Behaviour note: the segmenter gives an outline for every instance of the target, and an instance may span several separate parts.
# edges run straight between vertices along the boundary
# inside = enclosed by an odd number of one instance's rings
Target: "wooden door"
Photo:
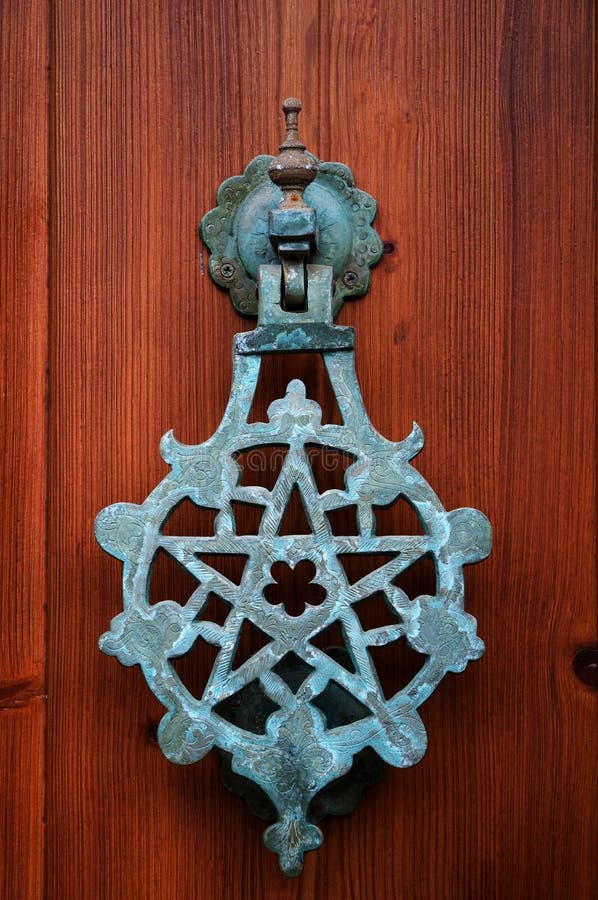
[[[383,0],[359,2],[171,0],[8,0],[2,5],[1,330],[5,352],[2,393],[3,545],[0,670],[3,896],[21,898],[403,898],[466,900],[591,897],[596,886],[596,696],[573,673],[574,654],[596,642],[594,395],[591,196],[592,128],[592,4],[587,0]],[[377,227],[387,249],[366,299],[346,304],[339,321],[357,329],[357,365],[367,409],[383,434],[399,440],[417,419],[428,439],[417,465],[449,507],[472,504],[488,513],[496,541],[490,560],[467,571],[468,609],[477,616],[488,654],[459,677],[448,677],[422,711],[431,743],[423,762],[411,770],[391,770],[350,817],[327,820],[323,848],[307,857],[303,876],[287,881],[261,843],[263,824],[221,786],[217,756],[183,769],[166,762],[155,741],[161,710],[137,669],[124,669],[97,650],[97,639],[120,606],[120,565],[100,551],[91,532],[96,511],[118,499],[140,502],[164,474],[157,443],[170,427],[182,441],[202,441],[216,429],[229,392],[231,335],[248,326],[210,280],[195,225],[214,204],[216,187],[258,153],[275,151],[281,135],[280,100],[290,94],[304,100],[303,136],[320,159],[344,161],[379,204]],[[261,388],[275,396],[291,374],[311,377],[302,362],[270,365]]]

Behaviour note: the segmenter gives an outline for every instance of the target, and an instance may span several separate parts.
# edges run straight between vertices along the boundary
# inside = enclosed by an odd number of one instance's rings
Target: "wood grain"
[[[0,571],[0,634],[10,634],[10,640],[0,642],[0,703],[25,693],[40,692],[44,682],[45,588],[46,413],[46,374],[48,331],[47,299],[48,125],[48,45],[46,1],[39,0],[26,4],[4,3],[0,36],[0,58],[3,98],[0,108],[0,246],[3,252],[0,273],[0,339],[2,346],[2,389],[0,393],[0,477],[4,514],[0,542],[3,564]]]
[[[476,614],[489,650],[483,663],[454,682],[444,684],[422,712],[430,734],[429,756],[416,770],[389,779],[383,790],[386,828],[399,842],[400,852],[383,857],[376,805],[364,807],[362,829],[345,834],[344,851],[377,860],[359,886],[365,896],[444,897],[590,897],[595,861],[591,848],[594,776],[581,728],[595,747],[595,698],[572,679],[571,662],[575,648],[595,635],[593,364],[590,191],[590,20],[563,5],[517,3],[509,5],[425,3],[403,8],[396,19],[378,5],[336,7],[329,45],[344,49],[353,66],[328,66],[331,155],[359,161],[360,178],[379,200],[381,234],[397,245],[390,272],[373,276],[386,303],[365,302],[350,309],[360,336],[359,370],[372,419],[384,433],[406,434],[411,416],[416,416],[429,440],[418,464],[448,505],[472,504],[486,510],[494,526],[495,547],[490,561],[467,572],[470,608]],[[359,154],[363,135],[352,129],[348,151],[337,123],[349,117],[355,83],[367,83],[371,108],[394,111],[368,127],[378,129],[378,154]],[[378,389],[382,370],[388,391]]]
[[[44,749],[46,706],[44,698],[35,698],[8,708],[0,708],[0,759],[2,763],[2,802],[0,806],[0,833],[2,837],[0,848],[0,896],[9,900],[36,900],[43,897],[44,872]]]
[[[0,384],[0,477],[3,517],[0,533],[0,743],[0,897],[40,899],[43,891],[44,823],[45,637],[46,580],[45,575],[46,524],[48,301],[48,60],[47,1],[35,0],[27,4],[3,2],[0,17],[0,80],[3,86],[0,107],[0,338],[2,357]]]
[[[541,2],[288,2],[70,2],[56,0],[53,11],[51,305],[50,534],[48,837],[46,895],[50,898],[282,897],[293,898],[590,898],[593,865],[595,696],[574,679],[570,664],[576,648],[595,639],[593,368],[591,272],[591,3]],[[274,151],[280,137],[279,101],[289,93],[303,97],[305,141],[322,158],[343,160],[379,202],[378,231],[394,249],[379,264],[368,299],[347,304],[340,321],[357,326],[359,375],[372,420],[387,436],[403,437],[416,417],[429,439],[418,466],[448,506],[475,505],[488,512],[497,540],[491,560],[468,572],[469,608],[478,616],[488,655],[458,678],[448,678],[424,710],[431,750],[416,769],[389,773],[352,817],[328,821],[324,847],[308,857],[302,879],[287,882],[259,841],[263,826],[219,785],[217,756],[182,770],[165,762],[154,739],[161,711],[137,670],[126,670],[97,652],[96,639],[120,607],[120,567],[94,546],[91,523],[99,508],[118,499],[140,502],[165,472],[157,451],[160,435],[171,427],[184,442],[205,439],[219,422],[229,390],[231,334],[245,326],[208,278],[205,253],[199,260],[195,223],[213,204],[217,185],[259,152]],[[264,390],[280,394],[290,372],[278,360],[268,368]],[[309,362],[297,361],[292,375],[309,375]]]

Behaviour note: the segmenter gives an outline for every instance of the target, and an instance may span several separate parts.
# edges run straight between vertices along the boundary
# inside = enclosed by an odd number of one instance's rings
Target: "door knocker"
[[[142,504],[116,503],[98,514],[94,530],[101,547],[123,562],[123,609],[100,640],[101,649],[127,666],[139,664],[151,690],[167,709],[157,731],[164,756],[176,764],[196,763],[214,747],[222,753],[224,783],[245,799],[256,814],[273,821],[264,834],[265,845],[278,854],[282,871],[289,876],[301,873],[304,853],[322,844],[319,821],[329,813],[349,812],[359,801],[363,786],[380,778],[385,763],[404,768],[419,762],[426,750],[426,732],[418,710],[447,672],[459,672],[485,651],[473,617],[464,611],[463,566],[484,559],[491,550],[491,528],[484,514],[470,507],[446,511],[430,486],[410,463],[423,447],[423,435],[417,424],[403,441],[391,442],[375,431],[365,411],[354,367],[354,329],[332,324],[345,298],[365,293],[383,247],[371,224],[377,207],[372,197],[356,188],[350,170],[339,163],[322,163],[306,152],[296,129],[300,103],[289,99],[283,104],[287,132],[278,157],[257,156],[242,175],[225,180],[218,192],[218,206],[204,217],[200,231],[211,252],[210,272],[241,314],[258,316],[256,329],[235,336],[233,384],[227,407],[215,435],[195,446],[181,444],[170,431],[161,441],[161,454],[172,470]],[[249,418],[263,355],[299,352],[321,353],[340,411],[343,424],[322,424],[322,408],[308,396],[303,381],[291,380],[284,395],[270,404],[265,422]],[[294,616],[266,599],[276,563],[294,568],[307,560],[324,599]],[[422,667],[393,696],[385,697],[372,657],[372,648],[403,642],[422,655]],[[151,569],[158,553],[165,552],[192,575],[198,584],[184,605],[168,600],[150,604]],[[176,673],[172,661],[188,652],[197,640],[217,648],[215,663],[202,693],[196,697]],[[237,459],[251,448],[282,446],[286,454],[273,487],[252,484]],[[180,503],[186,501],[216,511],[212,535],[173,536],[162,527]],[[310,463],[310,447],[342,453],[351,460],[344,474],[344,487],[319,491]],[[412,506],[422,527],[419,534],[376,535],[376,512],[400,499]],[[411,597],[399,585],[400,576],[424,556],[434,560],[435,591]],[[293,491],[299,492],[309,526],[305,534],[281,534],[281,522]],[[236,667],[235,654],[243,624],[248,622],[264,635],[264,646]],[[381,627],[363,628],[359,605],[381,594],[391,621]],[[241,533],[234,516],[238,503],[260,507],[261,520],[256,534]],[[238,583],[225,576],[214,561],[215,555],[243,555],[244,567]],[[356,509],[352,533],[336,534],[330,516],[347,507]],[[339,625],[345,647],[319,647],[316,637],[334,624]],[[369,572],[355,580],[348,572],[347,560],[366,555],[374,561]],[[223,623],[211,621],[205,611],[213,594],[227,606]]]

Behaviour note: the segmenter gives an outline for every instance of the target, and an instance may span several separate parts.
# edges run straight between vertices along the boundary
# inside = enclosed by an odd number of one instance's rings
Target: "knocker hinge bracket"
[[[281,266],[271,265],[260,265],[258,277],[258,325],[254,330],[237,334],[235,338],[235,350],[243,355],[274,353],[349,350],[354,348],[354,328],[347,326],[333,325],[332,298],[332,267],[307,264],[305,268],[306,286],[306,300],[304,308],[291,312],[285,309],[282,300],[283,275]]]
[[[315,210],[306,206],[301,206],[297,203],[294,207],[280,208],[269,211],[268,223],[270,240],[280,260],[282,269],[281,301],[284,309],[288,311],[298,311],[305,310],[307,302],[307,280],[306,265],[317,250],[316,234],[317,230],[317,219]]]

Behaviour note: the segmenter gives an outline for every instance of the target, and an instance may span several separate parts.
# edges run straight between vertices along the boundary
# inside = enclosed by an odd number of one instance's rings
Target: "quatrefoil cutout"
[[[286,614],[294,618],[303,615],[307,608],[320,605],[325,598],[326,592],[323,587],[313,581],[315,574],[315,567],[310,560],[302,560],[292,567],[284,561],[278,561],[271,566],[271,574],[274,583],[264,588],[264,596],[269,603],[274,606],[282,605]]]

